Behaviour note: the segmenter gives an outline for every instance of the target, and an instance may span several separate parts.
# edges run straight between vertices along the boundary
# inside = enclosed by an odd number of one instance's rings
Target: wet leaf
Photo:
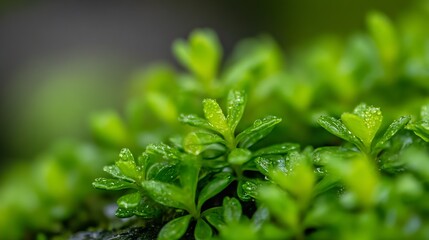
[[[191,126],[198,127],[209,130],[214,130],[214,129],[207,120],[199,117],[193,114],[181,114],[179,117],[179,121],[183,123],[187,124]]]
[[[281,144],[273,145],[260,149],[253,153],[253,157],[257,157],[267,155],[282,155],[287,153],[293,150],[298,150],[300,146],[298,145],[300,144],[292,143],[283,143]]]
[[[171,147],[166,144],[162,143],[158,143],[160,144],[151,144],[147,146],[146,151],[148,153],[152,154],[156,154],[163,157],[166,160],[179,160],[181,156],[180,157],[181,153],[176,149]]]
[[[328,116],[323,116],[318,119],[318,123],[325,129],[332,134],[358,146],[359,148],[363,146],[362,142],[354,135],[352,133],[341,121],[332,117]]]
[[[244,91],[233,90],[229,92],[227,100],[227,121],[231,132],[235,131],[236,127],[240,121],[244,111],[247,99],[247,97]]]
[[[222,191],[234,180],[233,176],[229,173],[220,173],[215,176],[210,182],[208,182],[200,192],[198,199],[197,209],[201,209],[202,205],[209,199],[215,196]]]
[[[120,208],[127,209],[132,209],[136,208],[139,204],[141,199],[141,195],[140,192],[136,192],[134,193],[128,194],[121,197],[117,200],[117,203]]]
[[[244,148],[248,148],[250,147],[270,133],[274,127],[276,125],[281,122],[282,119],[274,116],[268,116],[264,118],[256,120],[252,126],[246,129],[242,132],[236,137],[236,141],[239,147]]]
[[[185,137],[184,142],[184,148],[186,152],[196,155],[198,155],[208,147],[208,145],[216,143],[225,143],[224,139],[219,136],[219,135],[211,133],[205,132],[191,132]]]
[[[212,127],[215,129],[224,136],[228,136],[231,134],[230,131],[229,124],[228,126],[227,120],[221,109],[219,105],[215,100],[211,99],[205,99],[203,102],[203,108],[205,117]]]
[[[131,182],[135,182],[135,180],[131,178],[124,175],[118,167],[119,166],[113,165],[109,166],[107,166],[103,167],[103,171],[107,172],[108,173],[112,176],[119,179]]]
[[[129,178],[134,179],[138,179],[139,177],[139,173],[134,162],[135,161],[126,161],[118,160],[120,161],[116,161],[115,164],[122,174]]]
[[[411,129],[414,133],[422,139],[427,142],[429,142],[429,122],[423,121],[419,121],[421,122],[414,123],[409,125],[407,128]]]
[[[134,216],[134,210],[136,209],[131,208],[127,208],[129,209],[119,207],[116,211],[115,213],[115,217],[116,216],[120,218],[128,218]]]
[[[288,170],[286,160],[283,156],[277,155],[272,156],[258,157],[255,161],[257,167],[261,173],[269,177],[271,172],[274,171],[288,172]]]
[[[353,114],[349,113],[342,113],[341,119],[344,124],[350,131],[362,141],[366,149],[369,150],[371,146],[372,141],[380,127],[382,122],[382,115],[380,109],[372,106],[368,106],[365,104],[359,104],[354,110]]]
[[[252,154],[249,150],[241,148],[234,148],[236,149],[232,150],[228,156],[228,161],[230,164],[237,165],[241,165],[245,163],[251,159]]]
[[[154,203],[153,202],[153,201],[149,199],[145,199],[140,202],[140,203],[133,211],[135,215],[141,218],[150,219],[151,219],[159,217],[162,212],[160,209],[160,207]]]
[[[383,135],[377,143],[374,148],[375,149],[380,149],[388,141],[399,131],[405,127],[407,123],[411,120],[411,117],[409,116],[403,116],[396,120],[391,124],[389,126]]]
[[[159,161],[161,162],[156,162],[154,163],[148,168],[146,176],[146,180],[157,180],[163,182],[172,182],[178,177],[180,169],[178,165],[179,164],[172,164],[169,162],[163,161]]]
[[[191,155],[187,155],[181,165],[180,172],[180,181],[183,189],[186,193],[186,194],[190,199],[191,202],[187,204],[194,204],[195,199],[195,195],[198,182],[198,178],[201,166],[201,164],[199,160],[194,158],[195,157]]]
[[[164,226],[161,230],[158,236],[158,240],[173,240],[180,239],[185,233],[187,229],[191,219],[191,215],[186,215],[172,220],[165,225]]]
[[[174,185],[157,181],[151,180],[142,182],[142,187],[153,200],[163,205],[175,208],[184,209],[189,210],[188,205],[193,203],[188,201],[190,200],[185,192],[180,188]]]
[[[136,187],[134,184],[120,180],[103,178],[99,178],[95,179],[93,183],[92,182],[93,187],[100,189],[107,190],[120,190],[130,188],[134,188]]]

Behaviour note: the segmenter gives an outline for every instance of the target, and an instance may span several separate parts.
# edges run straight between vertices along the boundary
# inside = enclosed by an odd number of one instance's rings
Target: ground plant
[[[196,28],[187,38],[173,42],[173,53],[183,69],[177,70],[167,64],[158,64],[134,75],[130,85],[130,97],[122,112],[108,111],[93,115],[90,122],[95,141],[91,143],[69,142],[60,144],[30,167],[22,167],[10,174],[9,187],[1,189],[8,198],[1,198],[0,232],[10,239],[37,236],[41,239],[53,237],[78,239],[76,233],[91,226],[90,232],[96,236],[100,231],[114,231],[140,228],[152,237],[137,236],[133,238],[185,239],[429,239],[429,82],[429,7],[423,4],[395,22],[378,12],[370,12],[367,17],[367,32],[356,34],[344,41],[330,38],[317,41],[287,58],[274,40],[266,36],[242,40],[229,57],[224,56],[221,42],[213,30]],[[37,208],[40,219],[27,218]],[[43,179],[50,184],[33,183],[32,179]]]

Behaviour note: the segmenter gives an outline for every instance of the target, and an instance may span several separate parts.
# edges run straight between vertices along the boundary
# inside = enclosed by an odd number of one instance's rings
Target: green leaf
[[[247,97],[244,91],[241,91],[233,90],[229,92],[227,100],[227,121],[231,132],[234,132],[236,128],[242,117],[245,107],[247,99]]]
[[[367,17],[367,22],[370,33],[375,42],[380,55],[381,59],[385,66],[391,67],[392,64],[398,59],[399,55],[399,48],[398,37],[395,29],[393,25],[389,19],[383,14],[379,12],[371,12]]]
[[[179,164],[172,164],[168,162],[159,161],[152,164],[150,166],[147,171],[146,176],[146,180],[157,180],[163,182],[172,182],[178,177],[180,169]]]
[[[274,116],[268,116],[264,118],[256,120],[251,127],[247,128],[236,137],[236,141],[237,141],[239,147],[244,148],[248,148],[263,138],[271,132],[275,125],[276,125],[281,122],[282,119]]]
[[[379,149],[388,141],[399,131],[405,127],[407,123],[411,120],[411,117],[409,116],[403,116],[398,119],[397,119],[391,124],[389,126],[383,135],[377,143],[375,147],[375,149]]]
[[[186,194],[190,202],[187,204],[192,204],[192,206],[194,205],[195,197],[196,190],[198,182],[198,178],[201,165],[200,161],[193,156],[191,155],[186,155],[182,163],[180,170],[180,180],[183,190],[188,194]]]
[[[269,221],[270,217],[270,213],[268,208],[266,206],[262,205],[260,205],[257,209],[255,213],[253,215],[251,220],[255,230],[259,230],[265,222]]]
[[[145,94],[149,107],[151,107],[152,111],[155,113],[158,118],[168,123],[172,124],[176,123],[176,121],[178,117],[178,113],[176,105],[172,99],[168,96],[162,93],[154,92],[156,91],[152,91]]]
[[[117,200],[117,203],[120,208],[127,209],[132,209],[136,208],[139,204],[141,199],[141,195],[140,192],[136,192],[134,193],[128,194],[121,197]]]
[[[145,173],[147,168],[149,164],[149,155],[145,152],[143,152],[137,159],[136,163],[138,167],[140,170],[140,172],[144,174]]]
[[[209,199],[213,197],[222,191],[234,180],[233,176],[229,173],[219,173],[209,182],[208,182],[200,192],[198,199],[197,209],[201,209],[202,205]]]
[[[258,199],[259,190],[261,186],[267,183],[268,182],[260,180],[254,179],[249,179],[238,183],[242,192],[241,194],[238,194],[240,198],[241,199],[247,201],[253,198],[256,199]]]
[[[241,148],[234,148],[236,149],[232,150],[228,156],[228,161],[230,164],[237,165],[241,165],[249,161],[252,156],[252,154],[249,150]]]
[[[267,185],[259,190],[259,200],[268,208],[275,218],[277,218],[280,222],[294,230],[297,230],[299,222],[299,211],[298,207],[291,197],[285,192],[276,186],[272,185]]]
[[[184,142],[184,148],[186,152],[196,155],[198,155],[208,147],[206,146],[212,144],[217,143],[225,143],[224,139],[219,136],[219,135],[211,133],[205,132],[191,132],[185,137]]]
[[[163,205],[175,208],[189,210],[188,204],[193,204],[189,203],[189,199],[186,193],[180,188],[174,185],[153,180],[149,180],[151,181],[146,181],[142,182],[142,187],[153,200]]]
[[[370,149],[372,141],[381,125],[382,121],[382,115],[380,109],[372,106],[368,106],[364,103],[357,106],[354,110],[353,114],[349,113],[342,113],[341,119],[345,126],[356,136],[362,141],[366,149]]]
[[[134,216],[134,210],[136,209],[128,208],[129,209],[119,207],[116,211],[115,214],[116,217],[123,218],[128,218]]]
[[[152,200],[149,196],[144,195],[137,206],[133,209],[135,215],[139,217],[147,219],[151,219],[159,217],[163,212],[165,208],[156,202]]]
[[[311,196],[313,191],[314,185],[316,181],[315,175],[312,168],[306,163],[297,163],[293,168],[293,170],[287,173],[277,170],[278,169],[270,170],[269,174],[272,180],[277,184],[283,189],[286,190],[299,200],[298,203],[301,207],[306,208]]]
[[[186,232],[191,219],[191,215],[187,215],[175,219],[169,222],[165,225],[163,227],[159,233],[158,236],[158,240],[171,240],[180,239],[185,233]]]
[[[136,186],[134,184],[120,180],[103,178],[96,178],[92,184],[95,188],[106,190],[120,190],[130,188],[136,188]]]
[[[325,129],[329,132],[336,136],[341,138],[359,147],[359,148],[363,147],[362,142],[354,135],[347,128],[341,121],[329,116],[322,116],[318,119],[318,123]]]
[[[355,157],[361,153],[354,151],[353,151],[348,148],[342,147],[332,146],[328,146],[330,147],[320,147],[314,150],[313,155],[313,162],[315,165],[324,166],[330,163],[328,162],[332,159],[336,160],[339,159],[350,159]]]
[[[269,177],[271,172],[274,171],[288,172],[286,160],[283,156],[277,155],[272,155],[274,156],[269,156],[259,157],[255,159],[255,162],[257,167],[261,173]]]
[[[224,221],[228,224],[235,223],[239,222],[242,214],[242,208],[240,202],[235,198],[224,197],[223,203],[224,213],[223,212]]]
[[[316,196],[325,192],[339,185],[340,183],[340,177],[336,175],[330,174],[329,175],[325,175],[322,179],[318,181],[313,190],[313,196]]]
[[[221,57],[222,51],[219,41],[215,33],[208,29],[198,29],[200,30],[193,31],[189,37],[188,43],[183,40],[178,40],[173,43],[173,52],[180,63],[186,67],[198,77],[207,82],[212,80],[216,75]]]
[[[199,117],[193,114],[181,114],[178,119],[181,123],[188,124],[188,125],[201,128],[214,131],[214,129],[207,120]]]
[[[227,122],[227,120],[221,109],[219,105],[215,100],[211,99],[204,99],[203,102],[203,109],[205,117],[213,128],[215,129],[224,136],[226,137],[230,135],[230,131],[229,126]]]
[[[250,240],[257,240],[262,239],[257,235],[256,231],[252,225],[247,221],[245,222],[235,223],[229,224],[222,228],[219,234],[220,239],[229,240],[243,239]]]
[[[97,114],[91,118],[91,127],[94,134],[96,138],[102,141],[107,144],[115,146],[125,146],[129,145],[129,135],[124,123],[120,117],[116,112],[104,112],[106,113]]]
[[[139,177],[139,173],[133,160],[132,162],[129,161],[124,161],[118,160],[120,161],[116,161],[115,164],[121,172],[122,173],[126,176],[132,179],[138,179]]]
[[[146,151],[148,153],[157,155],[161,156],[166,160],[180,160],[181,154],[178,150],[167,145],[163,143],[158,143],[160,144],[151,144],[147,146]]]
[[[157,218],[162,212],[159,205],[150,199],[146,198],[147,199],[143,199],[140,203],[134,210],[134,215],[135,215],[142,218],[149,219]]]
[[[223,207],[214,207],[209,209],[208,209],[203,212],[202,215],[209,223],[219,231],[221,229],[225,226],[225,222],[223,220]]]
[[[409,125],[408,128],[412,130],[415,134],[425,141],[428,142],[429,142],[429,122],[425,121],[419,121],[421,122],[414,123]]]
[[[112,176],[119,179],[131,182],[135,182],[135,180],[131,178],[124,175],[118,167],[119,166],[113,165],[109,165],[111,166],[107,166],[103,167],[103,171],[107,172],[108,173]]]
[[[428,142],[429,142],[429,104],[422,106],[420,114],[421,118],[421,121],[416,122],[408,124],[406,128],[412,130],[415,134],[425,141]]]
[[[134,158],[132,154],[129,149],[125,148],[121,149],[121,150],[119,154],[119,160],[124,161],[134,162]]]
[[[197,220],[197,221],[194,233],[194,236],[196,240],[211,239],[213,235],[212,228],[201,218]]]
[[[281,144],[273,145],[260,149],[253,153],[253,157],[258,157],[266,155],[283,155],[289,152],[294,150],[298,150],[300,148],[299,144],[293,143],[283,143]]]
[[[425,121],[429,121],[429,104],[427,104],[421,107],[420,115],[422,120]]]
[[[365,207],[371,207],[375,202],[379,181],[378,172],[374,163],[371,159],[368,159],[366,155],[361,153],[353,158],[346,161],[343,159],[336,159],[334,158],[330,160],[327,166],[328,171],[335,175],[340,177],[342,182],[345,184],[348,189],[357,199],[360,204]]]
[[[400,158],[404,161],[407,168],[416,173],[423,178],[427,182],[429,179],[429,155],[426,148],[419,147],[415,146],[411,146],[403,152]]]

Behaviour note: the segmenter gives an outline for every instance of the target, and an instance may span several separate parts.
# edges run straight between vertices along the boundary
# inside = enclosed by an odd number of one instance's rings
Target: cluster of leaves
[[[429,238],[429,222],[425,222],[425,214],[429,209],[422,199],[427,195],[425,191],[429,186],[425,182],[424,169],[429,167],[428,144],[421,139],[403,129],[412,119],[407,115],[394,121],[383,132],[378,131],[382,124],[382,114],[379,108],[360,103],[352,113],[343,113],[340,120],[327,116],[319,117],[319,124],[333,134],[349,142],[342,146],[299,149],[299,144],[283,143],[257,149],[254,144],[268,135],[282,119],[272,116],[256,120],[251,126],[237,134],[235,130],[243,114],[247,95],[242,91],[231,91],[228,96],[226,116],[214,99],[203,100],[204,119],[194,115],[180,115],[180,121],[197,128],[184,137],[172,140],[170,144],[150,144],[136,162],[127,148],[122,150],[118,162],[103,169],[115,179],[97,178],[93,184],[97,188],[111,190],[133,189],[132,193],[128,193],[118,199],[118,209],[116,215],[120,217],[141,216],[145,218],[159,220],[160,213],[166,223],[159,233],[158,239],[180,239],[194,221],[194,238],[199,239],[221,238],[226,239],[235,239],[246,236],[246,239],[327,238],[331,236],[352,239],[395,238]],[[412,155],[419,150],[421,169],[417,167]],[[409,124],[421,136],[421,122]],[[416,203],[415,209],[408,206],[410,200]],[[242,203],[252,207],[242,211]],[[422,111],[422,118],[426,116],[427,105]]]
[[[189,227],[199,239],[212,234],[221,238],[237,239],[302,237],[329,238],[335,234],[344,238],[427,238],[426,203],[422,200],[427,198],[429,119],[428,107],[423,107],[420,118],[415,118],[421,106],[427,106],[429,91],[427,45],[429,34],[427,27],[428,7],[422,4],[406,15],[395,25],[383,14],[375,12],[368,15],[367,24],[369,32],[353,35],[346,41],[324,38],[286,58],[276,43],[267,36],[242,41],[235,48],[231,56],[222,64],[223,50],[215,33],[207,29],[194,30],[188,40],[179,40],[172,45],[175,56],[187,71],[181,72],[167,65],[158,65],[135,75],[130,87],[130,96],[123,115],[110,111],[92,116],[91,125],[97,145],[78,144],[48,153],[34,164],[20,168],[4,177],[0,193],[1,205],[0,231],[6,239],[22,238],[24,234],[39,231],[58,233],[64,231],[63,224],[73,225],[73,219],[80,221],[85,214],[99,222],[99,215],[82,209],[101,209],[100,194],[95,197],[85,182],[92,182],[102,164],[112,163],[119,148],[128,147],[130,151],[123,150],[119,161],[104,170],[115,178],[97,180],[95,186],[106,189],[115,189],[127,192],[118,201],[117,217],[137,216],[146,221],[171,222],[163,233],[168,238],[178,228],[177,237]],[[361,103],[366,102],[383,108],[383,120],[379,109]],[[129,152],[144,153],[135,160]],[[223,112],[214,99],[227,106]],[[275,133],[259,142],[275,127]],[[168,144],[152,144],[166,141],[173,136]],[[355,112],[342,114],[357,106]],[[314,149],[306,145],[325,146]],[[27,218],[33,214],[44,218]],[[326,115],[341,116],[338,120]],[[180,121],[192,126],[185,128]]]
[[[120,217],[128,217],[135,215],[150,218],[155,218],[161,213],[166,215],[167,207],[179,209],[181,214],[166,224],[159,234],[159,239],[179,239],[186,231],[191,220],[196,220],[195,233],[195,239],[206,239],[212,237],[213,231],[208,222],[218,231],[222,231],[223,223],[219,222],[219,214],[223,215],[226,222],[235,222],[240,219],[241,211],[241,206],[236,198],[223,198],[224,209],[218,206],[208,207],[204,205],[207,201],[226,189],[234,181],[238,181],[238,186],[242,185],[246,178],[242,173],[246,170],[255,169],[253,158],[274,153],[281,154],[299,148],[296,144],[281,144],[253,152],[248,149],[268,134],[282,119],[272,116],[256,120],[253,125],[236,135],[235,130],[243,114],[246,101],[246,96],[243,91],[230,91],[227,102],[227,117],[214,99],[207,99],[203,101],[205,119],[194,115],[180,115],[180,121],[198,128],[182,139],[174,139],[172,146],[165,144],[150,144],[136,162],[128,149],[123,149],[120,154],[120,159],[114,165],[103,168],[116,179],[97,178],[93,184],[97,188],[109,190],[121,190],[125,188],[137,189],[117,200],[119,208],[115,214]],[[250,199],[242,189],[238,187],[237,194],[242,199]]]
[[[346,41],[333,38],[322,39],[303,49],[299,49],[293,54],[284,56],[280,47],[270,38],[266,36],[243,40],[234,48],[232,55],[223,62],[223,51],[219,40],[214,32],[208,29],[199,29],[192,32],[187,40],[177,40],[173,45],[173,52],[177,60],[187,71],[178,71],[166,64],[152,67],[134,75],[130,92],[131,98],[126,107],[123,119],[115,113],[100,114],[93,119],[93,130],[98,139],[117,148],[128,147],[134,151],[141,152],[149,143],[164,141],[173,135],[187,132],[176,121],[181,113],[201,113],[201,101],[205,98],[226,99],[230,89],[244,89],[249,97],[248,107],[259,111],[247,111],[242,118],[243,126],[251,125],[253,120],[275,113],[281,118],[294,117],[282,123],[278,128],[278,136],[283,136],[291,141],[312,145],[335,144],[336,139],[318,127],[317,120],[319,116],[327,114],[339,115],[364,102],[383,107],[385,120],[391,121],[405,114],[418,114],[419,107],[426,104],[429,85],[427,68],[429,64],[426,54],[425,46],[429,35],[426,26],[426,20],[429,15],[428,8],[423,4],[401,19],[396,25],[380,12],[371,12],[367,17],[367,26],[369,33],[354,34]],[[273,137],[270,143],[281,140]]]
[[[190,72],[180,74],[168,68],[158,67],[145,74],[132,105],[126,112],[131,125],[138,128],[139,136],[129,136],[132,150],[138,151],[141,145],[145,161],[128,159],[138,171],[133,173],[117,164],[107,170],[115,179],[98,179],[93,183],[96,188],[109,189],[117,184],[134,190],[118,200],[118,216],[143,215],[147,221],[160,221],[159,217],[140,210],[152,206],[161,217],[161,223],[165,224],[158,235],[159,239],[178,239],[184,236],[199,239],[219,238],[224,239],[328,239],[335,235],[342,239],[429,238],[429,224],[424,217],[429,209],[424,200],[428,196],[425,170],[429,167],[427,107],[422,108],[421,119],[414,119],[419,107],[427,105],[427,59],[414,44],[425,42],[429,37],[421,23],[427,14],[423,9],[404,19],[404,27],[395,27],[388,18],[379,13],[368,14],[369,35],[356,35],[346,44],[330,41],[321,41],[308,51],[304,51],[284,68],[284,59],[275,43],[268,38],[242,41],[227,64],[221,65],[222,50],[215,34],[209,30],[197,30],[190,35],[189,41],[179,40],[172,47],[179,62]],[[383,115],[379,108],[359,103],[364,101],[384,107]],[[168,135],[175,136],[166,144],[149,144],[165,140]],[[152,167],[160,164],[167,169],[169,178],[164,175],[164,168]],[[195,128],[183,128],[175,119]],[[225,112],[214,98],[227,105]],[[276,125],[276,133],[265,139]],[[328,115],[341,115],[340,120]],[[345,112],[357,105],[352,113]],[[245,105],[253,111],[244,111]],[[324,147],[313,148],[307,144]],[[148,169],[155,171],[148,176]]]
[[[69,141],[60,141],[54,145],[47,151],[43,153],[31,164],[21,162],[2,174],[2,182],[0,188],[0,236],[4,239],[29,239],[34,238],[33,232],[57,233],[70,234],[95,221],[101,222],[106,221],[99,209],[93,207],[97,204],[105,204],[103,198],[95,192],[88,182],[99,174],[99,169],[108,162],[116,159],[92,144]],[[69,219],[76,219],[71,223]],[[76,209],[83,210],[77,213]]]

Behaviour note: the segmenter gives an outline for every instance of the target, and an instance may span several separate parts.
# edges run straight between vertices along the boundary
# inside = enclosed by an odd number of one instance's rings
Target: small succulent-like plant
[[[142,226],[152,235],[164,239],[192,238],[207,239],[429,239],[428,203],[429,191],[429,110],[427,97],[429,92],[427,45],[429,35],[427,24],[429,12],[425,3],[408,14],[397,24],[381,13],[371,12],[367,18],[368,33],[354,35],[346,41],[329,39],[315,42],[310,46],[285,56],[274,40],[266,36],[242,40],[234,49],[231,56],[224,56],[220,41],[213,30],[197,29],[187,38],[173,43],[173,53],[183,69],[165,65],[157,65],[133,75],[130,95],[122,113],[107,111],[90,118],[95,143],[80,142],[52,148],[31,165],[17,167],[5,176],[0,188],[0,234],[3,239],[31,238],[41,231],[49,238],[61,233],[84,230],[91,223],[117,231],[128,231],[129,226]],[[92,189],[88,183],[98,176],[102,165],[113,164],[103,168],[111,177],[97,178],[93,184],[97,189],[114,190],[118,207],[116,213],[124,221],[107,222],[101,207],[115,200]],[[367,102],[379,107],[362,104],[353,109],[358,102]],[[116,152],[123,147],[130,148],[122,150],[115,163]],[[421,105],[420,117],[415,115]]]
[[[235,130],[245,109],[246,95],[243,91],[230,91],[227,100],[227,115],[225,116],[219,104],[214,99],[207,99],[203,101],[204,119],[194,115],[180,115],[180,121],[198,129],[190,133],[181,142],[177,142],[172,146],[165,144],[150,144],[139,158],[135,160],[129,150],[123,148],[115,165],[105,167],[104,170],[117,179],[97,178],[93,184],[97,189],[114,190],[133,189],[134,191],[125,195],[118,199],[118,208],[116,213],[117,217],[129,217],[134,215],[146,218],[157,218],[159,214],[166,213],[166,208],[174,208],[181,212],[164,226],[159,234],[159,239],[179,239],[186,231],[192,219],[196,222],[194,236],[198,239],[206,239],[212,237],[213,231],[207,221],[217,226],[213,221],[217,206],[203,208],[206,201],[224,191],[234,180],[238,181],[237,195],[243,199],[248,199],[241,187],[246,178],[242,173],[246,170],[255,170],[255,159],[274,154],[283,154],[298,148],[297,144],[286,143],[263,148],[253,152],[249,148],[269,134],[282,119],[273,116],[269,116],[255,121],[252,125],[236,135]],[[225,206],[236,205],[237,199],[223,201]],[[231,222],[229,217],[226,222]]]
[[[361,219],[378,208],[387,209],[395,204],[383,202],[382,189],[396,188],[378,170],[391,174],[398,174],[394,170],[407,167],[421,173],[410,160],[392,160],[392,156],[398,156],[407,149],[408,145],[393,147],[400,138],[409,134],[400,134],[412,117],[407,116],[399,118],[389,125],[384,132],[378,134],[382,124],[382,114],[380,108],[359,104],[352,113],[343,113],[340,120],[323,115],[319,120],[320,125],[333,134],[347,141],[343,146],[308,148],[301,149],[296,143],[280,143],[257,149],[255,144],[268,135],[282,119],[272,116],[256,120],[253,125],[238,133],[236,129],[244,112],[247,97],[244,91],[232,90],[226,100],[226,115],[215,99],[207,99],[203,101],[204,118],[191,114],[180,114],[179,121],[196,128],[182,138],[176,138],[169,143],[149,144],[142,155],[135,159],[128,149],[122,149],[116,164],[103,169],[115,179],[97,178],[93,184],[97,188],[108,190],[130,190],[118,200],[117,217],[137,216],[147,220],[165,223],[158,235],[158,239],[181,239],[192,225],[195,239],[209,239],[217,236],[223,239],[234,239],[241,236],[250,239],[263,239],[305,238],[310,230],[315,231],[314,236],[324,236],[323,226],[335,229],[346,238],[348,232],[334,224],[345,225],[332,219],[320,219],[329,208],[336,217],[350,220],[346,215],[359,208]],[[242,204],[250,203],[254,211],[243,211]],[[387,216],[381,215],[371,221],[378,225]],[[414,181],[411,176],[400,181]],[[415,143],[419,140],[409,139]],[[383,185],[384,180],[390,184]],[[371,236],[378,235],[372,231]],[[337,191],[341,191],[339,199]],[[369,227],[364,224],[363,229]]]
[[[352,113],[343,113],[340,120],[334,118],[329,116],[323,116],[318,121],[321,126],[331,133],[355,145],[361,152],[375,157],[384,148],[386,143],[400,130],[404,128],[411,118],[410,116],[404,116],[394,121],[378,139],[375,138],[382,124],[383,117],[380,109],[372,106],[367,106],[364,102],[356,107]]]

